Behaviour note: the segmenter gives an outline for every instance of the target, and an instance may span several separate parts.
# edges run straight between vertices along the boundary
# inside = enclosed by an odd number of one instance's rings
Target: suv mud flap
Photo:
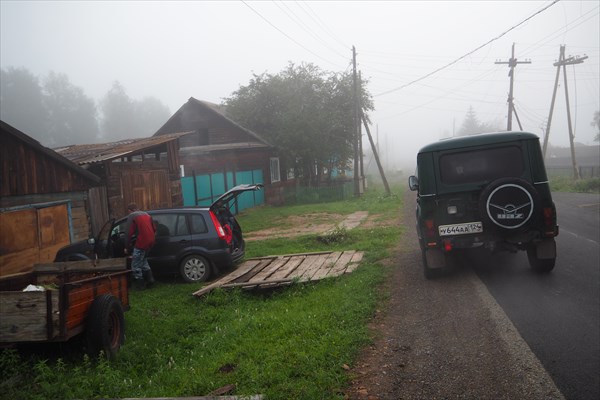
[[[446,263],[446,255],[441,249],[435,248],[430,248],[422,250],[423,263],[424,271],[424,275],[426,279],[432,279],[437,277],[441,275],[445,271]]]

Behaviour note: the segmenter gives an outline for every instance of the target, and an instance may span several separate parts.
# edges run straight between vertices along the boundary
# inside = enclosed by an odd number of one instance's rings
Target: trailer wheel
[[[124,342],[124,333],[125,327],[123,310],[120,301],[112,295],[108,294],[104,294],[95,298],[89,310],[86,323],[86,334],[88,353],[91,357],[97,357],[102,350],[109,360],[114,360],[121,346]]]

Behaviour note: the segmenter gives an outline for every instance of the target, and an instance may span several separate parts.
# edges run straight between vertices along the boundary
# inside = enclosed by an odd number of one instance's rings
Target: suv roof
[[[526,139],[539,139],[539,137],[533,133],[523,132],[495,132],[493,133],[486,133],[474,135],[449,138],[450,139],[444,139],[434,143],[429,144],[420,149],[418,153],[448,150],[458,148],[462,148],[487,145]]]

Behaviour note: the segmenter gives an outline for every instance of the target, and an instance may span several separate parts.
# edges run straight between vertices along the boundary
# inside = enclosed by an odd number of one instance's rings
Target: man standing
[[[139,209],[135,203],[130,203],[128,207],[129,214],[127,222],[127,238],[125,252],[127,253],[129,248],[132,244],[131,241],[134,234],[137,236],[133,245],[132,258],[132,267],[134,279],[133,287],[136,289],[145,289],[146,283],[150,285],[154,283],[153,275],[147,260],[148,253],[155,243],[155,228],[151,216]]]

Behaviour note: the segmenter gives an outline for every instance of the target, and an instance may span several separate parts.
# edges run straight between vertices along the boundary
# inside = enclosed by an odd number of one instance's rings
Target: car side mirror
[[[412,191],[417,191],[419,187],[418,177],[414,176],[410,176],[408,180],[409,189]]]
[[[89,245],[94,245],[95,243],[95,238],[89,238],[87,241]]]

